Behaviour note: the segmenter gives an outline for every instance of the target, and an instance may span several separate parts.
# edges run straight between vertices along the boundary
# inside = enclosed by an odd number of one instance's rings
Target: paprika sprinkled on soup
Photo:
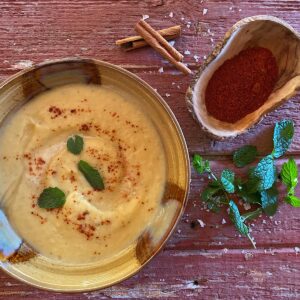
[[[223,63],[214,73],[208,83],[205,93],[205,102],[208,113],[218,120],[229,123],[235,123],[247,115],[253,112],[263,105],[271,93],[278,79],[278,69],[275,57],[269,49],[258,47],[244,49],[237,55]]]
[[[0,194],[1,203],[11,223],[19,235],[38,252],[50,258],[73,264],[78,264],[110,259],[135,244],[141,234],[162,214],[171,221],[174,213],[178,206],[177,201],[171,202],[169,206],[163,205],[161,200],[165,184],[165,161],[164,152],[159,135],[148,116],[127,95],[104,86],[73,84],[55,88],[36,96],[8,118],[0,129]],[[56,206],[49,205],[49,195],[60,205]],[[96,180],[103,180],[103,185],[97,188]],[[82,169],[77,168],[80,161]],[[60,197],[55,200],[56,194]]]

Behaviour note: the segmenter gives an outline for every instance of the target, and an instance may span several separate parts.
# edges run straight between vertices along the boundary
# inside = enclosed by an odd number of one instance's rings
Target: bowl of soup
[[[7,236],[19,238],[20,244],[11,254],[1,248],[1,268],[13,276],[34,286],[57,291],[83,291],[103,288],[126,279],[137,272],[160,250],[171,234],[186,205],[190,179],[189,157],[183,134],[173,113],[161,97],[146,83],[128,71],[108,63],[92,59],[70,58],[40,64],[18,73],[0,85],[0,206],[3,217],[0,221],[2,229],[8,226],[12,235],[0,230],[0,247],[9,246],[10,240]]]

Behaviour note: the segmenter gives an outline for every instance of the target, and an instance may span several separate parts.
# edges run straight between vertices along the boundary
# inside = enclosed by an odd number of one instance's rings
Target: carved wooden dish
[[[222,42],[218,44],[200,68],[186,94],[186,98],[188,109],[204,130],[212,137],[218,139],[223,139],[236,136],[246,131],[258,122],[269,112],[275,109],[294,95],[300,87],[300,35],[289,25],[285,22],[277,18],[270,16],[254,16],[243,19],[238,22],[226,33]],[[244,49],[257,46],[267,48],[271,50],[276,59],[279,71],[279,78],[271,94],[264,104],[257,110],[247,115],[233,124],[221,121],[208,114],[205,103],[205,91],[208,83],[213,74],[224,62],[237,54]]]
[[[71,58],[40,64],[18,73],[0,86],[0,121],[2,122],[9,112],[19,105],[28,101],[34,96],[48,89],[61,85],[72,83],[90,83],[108,86],[112,89],[125,92],[138,102],[141,107],[147,114],[159,134],[165,153],[167,170],[166,174],[165,191],[161,201],[162,205],[166,205],[170,200],[178,202],[170,223],[166,224],[164,220],[164,209],[159,217],[155,219],[132,245],[123,251],[116,259],[113,257],[105,262],[101,261],[82,265],[66,265],[49,259],[31,249],[27,244],[12,233],[4,213],[0,212],[0,246],[8,249],[0,249],[0,266],[11,275],[34,286],[50,290],[61,291],[87,291],[106,287],[128,278],[137,272],[159,251],[170,236],[183,211],[186,204],[190,180],[190,169],[188,152],[184,138],[177,120],[164,100],[147,84],[136,76],[121,68],[104,62],[89,59]],[[19,249],[15,254],[8,256],[7,253],[18,244],[19,240],[21,245]],[[160,237],[154,239],[153,236]],[[155,235],[156,231],[160,233]]]

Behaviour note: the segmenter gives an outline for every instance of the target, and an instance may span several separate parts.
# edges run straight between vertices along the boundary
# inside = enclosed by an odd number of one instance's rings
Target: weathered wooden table
[[[49,59],[73,56],[82,56],[96,58],[122,66],[144,79],[164,97],[176,115],[182,127],[191,154],[198,152],[213,160],[213,167],[220,170],[230,162],[232,151],[245,143],[256,144],[262,156],[272,149],[271,137],[273,125],[278,119],[291,117],[296,123],[296,137],[288,155],[298,158],[300,153],[300,139],[299,95],[284,105],[276,112],[272,112],[257,126],[245,134],[231,141],[217,142],[207,138],[186,110],[184,95],[191,78],[182,75],[149,48],[123,54],[114,44],[114,40],[134,33],[133,26],[142,15],[150,15],[149,21],[156,29],[181,24],[183,28],[183,36],[174,43],[178,50],[185,53],[185,60],[194,71],[230,26],[243,17],[260,14],[271,14],[287,21],[300,31],[300,1],[227,1],[167,0],[123,1],[71,0],[66,1],[54,0],[27,1],[23,0],[1,0],[0,5],[0,81],[5,79],[19,70],[35,63]],[[214,215],[200,208],[199,193],[205,183],[193,172],[190,196],[186,210],[175,232],[161,253],[150,262],[140,273],[124,282],[105,290],[78,294],[53,293],[33,288],[17,281],[0,272],[0,299],[110,299],[128,298],[139,299],[150,298],[241,299],[300,299],[300,211],[281,202],[278,214],[273,218],[262,218],[252,224],[252,234],[256,239],[258,248],[254,251],[247,239],[239,237],[234,228],[228,221],[228,215]],[[198,226],[197,218],[205,223],[204,227]],[[157,71],[163,66],[164,73]],[[222,225],[223,218],[228,222]]]

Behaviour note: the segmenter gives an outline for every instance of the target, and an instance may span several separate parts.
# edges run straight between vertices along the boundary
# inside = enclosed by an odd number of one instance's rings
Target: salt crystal
[[[170,97],[171,95],[168,93],[165,94],[166,97]]]
[[[199,60],[199,56],[195,55],[193,57],[197,63]]]
[[[227,253],[228,251],[227,247],[226,249],[225,247],[223,250],[224,253]]]
[[[251,209],[251,205],[248,203],[244,203],[243,206],[245,210],[247,210]]]
[[[177,231],[180,235],[181,231],[179,228]]]
[[[206,15],[208,11],[207,7],[206,9],[205,7],[203,10],[203,15]]]
[[[173,82],[172,81],[172,85],[175,85],[177,83]]]
[[[246,252],[244,256],[245,260],[249,260],[253,258],[253,254],[248,252]]]
[[[229,7],[229,10],[232,11],[233,9],[233,7]]]
[[[214,39],[212,38],[210,38],[210,40],[213,44],[214,43]]]
[[[223,218],[222,220],[222,224],[226,224],[227,223],[225,219]]]
[[[188,50],[185,50],[184,53],[186,55],[188,55],[192,53]]]
[[[145,20],[149,18],[149,15],[142,15],[142,19]]]
[[[186,28],[190,28],[190,24],[185,25],[188,27]]]
[[[164,71],[163,67],[162,67],[160,68],[159,68],[158,72],[161,73],[165,72]]]
[[[175,45],[175,41],[169,41],[169,43],[172,47],[173,46]]]
[[[262,223],[265,224],[267,223],[266,220],[263,220]]]
[[[181,20],[184,21],[186,19],[183,17],[181,17]]]
[[[276,226],[277,225],[281,224],[281,221],[276,221],[274,222]]]
[[[243,11],[241,10],[243,9],[238,9],[239,12]]]
[[[300,248],[299,247],[295,247],[294,249],[297,255],[297,253],[300,253]]]
[[[174,15],[173,12],[170,12],[169,17],[172,18],[173,18]]]
[[[201,220],[199,219],[197,219],[198,223],[199,223],[200,227],[204,228],[206,224]]]

